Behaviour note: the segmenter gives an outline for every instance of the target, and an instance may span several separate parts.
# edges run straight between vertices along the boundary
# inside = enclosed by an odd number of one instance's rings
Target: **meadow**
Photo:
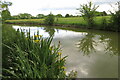
[[[68,17],[66,18],[55,18],[55,23],[53,24],[58,25],[56,24],[63,25],[72,25],[82,27],[83,26],[87,26],[87,24],[85,20],[84,21],[83,17]],[[6,20],[5,23],[18,24],[44,24],[44,19],[22,19],[18,20]],[[99,25],[101,24],[103,18],[104,18],[108,21],[110,18],[110,16],[100,16],[95,18],[95,23]]]

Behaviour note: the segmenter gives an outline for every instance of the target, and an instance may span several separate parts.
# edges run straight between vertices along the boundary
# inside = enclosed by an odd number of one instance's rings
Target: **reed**
[[[58,46],[53,45],[52,47],[51,43],[53,38],[53,36],[52,36],[48,38],[43,38],[42,35],[39,35],[39,32],[33,36],[30,36],[30,31],[28,31],[25,35],[24,31],[20,30],[18,30],[14,33],[16,34],[15,39],[16,39],[12,45],[13,46],[9,46],[3,43],[3,45],[9,49],[11,53],[11,57],[9,61],[11,64],[11,66],[9,66],[9,69],[4,68],[3,71],[3,72],[7,73],[7,75],[3,75],[3,78],[18,78],[20,79],[25,78],[23,79],[32,78],[65,78],[67,77],[65,71],[65,61],[67,56],[63,57],[60,55],[62,55],[60,47],[60,44],[58,44]]]

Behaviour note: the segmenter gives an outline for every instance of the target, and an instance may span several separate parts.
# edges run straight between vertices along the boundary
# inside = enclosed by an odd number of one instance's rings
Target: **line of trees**
[[[46,17],[50,14],[47,15],[41,14],[39,14],[35,16],[30,15],[32,14],[26,13],[20,13],[20,14],[12,16],[11,15],[11,19],[41,19]],[[64,16],[61,14],[56,14],[58,15],[54,15],[54,17],[61,18],[62,17],[67,17],[65,18],[70,17],[77,17],[79,16],[75,16],[68,14],[67,14]]]

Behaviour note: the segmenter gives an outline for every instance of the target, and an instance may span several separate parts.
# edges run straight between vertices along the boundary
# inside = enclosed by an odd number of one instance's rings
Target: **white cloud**
[[[12,15],[16,15],[20,13],[29,13],[33,15],[36,15],[40,13],[47,14],[49,14],[51,12],[55,14],[60,14],[64,15],[68,13],[70,14],[77,15],[76,13],[77,13],[76,7],[77,8],[81,7],[80,6],[80,4],[86,3],[90,1],[90,0],[5,0],[8,1],[9,1],[13,3],[14,4],[10,7],[10,11]],[[109,9],[110,8],[107,4],[106,2],[105,4],[101,4],[101,7],[97,10],[101,11],[105,11]],[[105,0],[98,0],[100,1],[96,0],[92,0],[91,1],[95,3],[103,2],[107,1]],[[107,0],[109,2],[110,1],[112,0]]]

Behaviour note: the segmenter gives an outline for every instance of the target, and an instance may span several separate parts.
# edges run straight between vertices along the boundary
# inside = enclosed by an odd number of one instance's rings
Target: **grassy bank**
[[[71,25],[82,26],[87,26],[87,24],[85,20],[84,21],[83,17],[70,17],[66,18],[57,18],[59,19],[55,18],[55,24],[67,25]],[[44,19],[23,19],[19,20],[6,20],[5,23],[19,24],[44,24]],[[102,17],[101,15],[100,17],[96,17],[95,19],[95,23],[98,24],[100,24],[102,20],[102,18],[106,18],[108,21],[110,18],[110,16],[104,16]]]
[[[69,17],[67,18],[55,18],[55,21],[53,26],[65,27],[80,28],[86,29],[90,28],[87,23],[83,18],[84,17]],[[108,31],[120,31],[118,29],[111,25],[110,18],[111,20],[111,16],[99,16],[95,18],[94,19],[94,23],[95,23],[93,27],[91,28],[94,29]],[[19,24],[28,25],[26,24],[31,25],[33,25],[31,24],[36,25],[46,25],[44,22],[45,19],[23,19],[19,20],[6,20],[5,23],[12,24]]]

